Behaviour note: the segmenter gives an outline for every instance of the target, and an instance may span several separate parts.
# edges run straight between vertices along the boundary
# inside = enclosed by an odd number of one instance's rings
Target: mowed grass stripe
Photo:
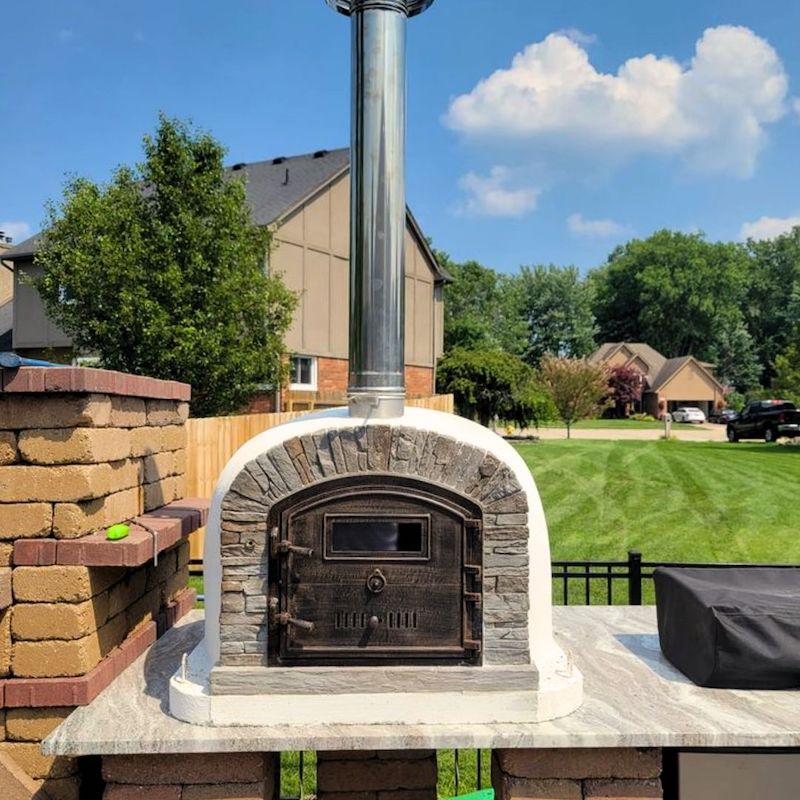
[[[772,562],[800,563],[800,529],[797,510],[800,485],[800,448],[767,445],[662,441],[551,440],[517,446],[537,482],[547,516],[553,559],[623,559],[628,549],[640,549],[647,560]]]

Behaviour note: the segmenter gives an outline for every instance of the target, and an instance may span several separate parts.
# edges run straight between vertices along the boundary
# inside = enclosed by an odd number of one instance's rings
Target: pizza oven
[[[215,490],[205,537],[205,636],[170,682],[170,713],[187,722],[216,725],[425,724],[534,722],[567,714],[582,702],[582,677],[555,641],[552,632],[550,558],[546,523],[532,475],[513,447],[488,429],[455,415],[404,407],[404,249],[406,214],[404,185],[405,31],[407,18],[425,11],[434,0],[325,0],[351,18],[353,53],[353,121],[351,158],[350,334],[348,407],[308,415],[259,434],[239,449],[221,474]]]

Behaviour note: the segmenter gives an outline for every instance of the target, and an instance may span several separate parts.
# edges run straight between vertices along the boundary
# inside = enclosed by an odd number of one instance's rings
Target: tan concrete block
[[[104,592],[89,600],[79,603],[19,603],[14,606],[12,617],[12,635],[15,640],[41,641],[54,639],[59,640],[72,640],[82,638],[96,631],[104,625],[109,617],[109,592]]]
[[[103,567],[57,566],[18,567],[13,570],[12,581],[14,595],[16,602],[43,603],[56,603],[60,602],[77,603],[87,600],[103,592],[124,577],[125,568],[111,567]]]
[[[151,426],[167,426],[180,425],[184,423],[188,417],[188,403],[179,402],[170,400],[152,400],[148,399],[146,402],[147,408],[147,424]]]
[[[48,503],[1,503],[0,508],[0,540],[12,540],[20,538],[30,538],[50,536],[53,515],[52,506]]]
[[[187,492],[186,488],[187,484],[185,475],[179,475],[175,477],[174,488],[174,500],[180,500],[186,497]]]
[[[147,425],[147,419],[146,404],[144,399],[120,396],[112,396],[111,400],[110,415],[110,424],[116,427],[129,428],[142,427]]]
[[[663,797],[663,790],[659,780],[623,780],[601,781],[590,780],[584,783],[584,800],[644,800],[650,800]]]
[[[103,796],[103,800],[181,800],[182,790],[181,785],[167,785],[159,786],[145,785],[107,784]]]
[[[324,761],[317,764],[317,784],[319,790],[324,791],[423,789],[435,787],[437,780],[437,771],[435,759],[429,759],[402,761]]]
[[[63,428],[61,429],[38,429],[22,431],[19,436],[18,448],[23,460],[30,463],[43,465],[97,463],[116,461],[130,457],[131,453],[130,433],[127,429],[109,428]]]
[[[6,736],[9,741],[40,742],[48,735],[75,710],[71,707],[60,707],[58,708],[16,708],[8,709],[6,713]]]
[[[563,780],[519,779],[507,779],[499,787],[495,784],[496,800],[583,800],[581,783],[577,781]]]
[[[105,427],[111,424],[112,401],[108,395],[96,394],[81,394],[77,395],[61,394],[50,396],[39,394],[5,394],[0,397],[0,429],[17,430],[39,428]]]
[[[182,480],[182,476],[171,476],[157,482],[143,485],[144,503],[144,508],[145,512],[155,510],[176,499],[181,499],[184,495],[183,491],[180,491],[180,487],[186,484]]]
[[[164,436],[163,432],[166,428],[145,426],[147,427],[134,428],[129,430],[131,445],[131,457],[139,457],[159,453],[170,448],[164,447]]]
[[[173,452],[162,452],[157,454],[146,456],[142,458],[143,470],[143,483],[148,484],[153,483],[161,480],[169,476],[177,474],[175,456]]]
[[[13,544],[9,543],[0,543],[0,567],[13,566],[13,555],[14,549]]]
[[[14,642],[12,649],[12,671],[15,676],[24,677],[62,677],[84,675],[92,669],[104,657],[124,640],[128,630],[125,615],[119,615],[96,632],[81,639],[70,641]]]
[[[186,566],[168,578],[162,591],[161,598],[162,605],[166,605],[181,591],[188,585],[189,573],[188,565]]]
[[[43,466],[15,465],[0,467],[0,503],[13,503],[37,501],[56,502],[73,502],[101,497],[139,484],[141,466],[138,460],[128,460],[107,463],[79,465]]]
[[[0,465],[5,465],[13,463],[17,460],[18,456],[17,443],[17,439],[16,434],[10,431],[0,431]]]
[[[102,764],[103,777],[107,782],[137,785],[165,785],[181,783],[185,785],[241,783],[253,783],[265,780],[265,759],[261,753],[209,753],[205,754],[171,754],[167,757],[155,757],[148,755],[116,756],[104,756]]]
[[[77,762],[74,758],[46,756],[41,753],[40,744],[28,743],[7,742],[0,744],[0,752],[7,754],[33,779],[55,779],[68,777],[74,775],[78,772]]]
[[[80,800],[81,779],[79,774],[68,778],[50,779],[43,782],[42,789],[50,800]]]
[[[185,424],[179,425],[161,427],[162,435],[162,449],[171,451],[185,449],[187,446],[187,432]]]
[[[183,540],[177,548],[177,568],[180,569],[188,565],[191,559],[191,546],[189,540]]]
[[[138,600],[130,606],[126,613],[128,631],[132,632],[138,629],[144,624],[153,620],[159,613],[161,606],[161,588],[158,586],[149,591]]]
[[[9,675],[11,671],[11,659],[12,649],[11,626],[12,611],[10,608],[0,612],[0,677],[4,677]]]
[[[615,748],[544,748],[540,749],[501,749],[494,751],[503,772],[516,777],[586,779],[613,778],[654,778],[660,775],[662,762],[660,749]]]
[[[109,593],[109,616],[113,617],[125,611],[144,595],[146,587],[147,568],[140,568],[133,572],[128,573],[123,580],[113,586]]]
[[[137,486],[96,499],[77,503],[56,503],[53,521],[53,535],[59,538],[76,538],[137,516],[143,512],[143,497],[140,488]]]
[[[171,550],[163,552],[159,556],[157,567],[148,566],[146,589],[150,590],[163,584],[171,577],[175,574],[177,567],[177,548],[172,548]]]
[[[263,781],[245,784],[238,783],[234,784],[220,784],[184,786],[182,800],[264,800],[265,794],[265,784]]]

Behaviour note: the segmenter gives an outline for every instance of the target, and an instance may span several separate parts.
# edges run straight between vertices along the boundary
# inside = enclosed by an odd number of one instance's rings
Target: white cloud
[[[650,54],[626,60],[615,74],[600,72],[591,64],[586,49],[563,33],[551,34],[542,41],[530,45],[514,57],[510,68],[497,71],[451,102],[443,121],[452,129],[470,137],[534,145],[539,153],[547,142],[581,152],[625,158],[643,152],[676,154],[701,171],[730,173],[744,177],[753,173],[757,157],[765,142],[765,126],[786,115],[788,82],[781,60],[771,45],[746,27],[723,26],[707,29],[697,42],[694,55],[686,66],[669,57]]]
[[[588,45],[595,44],[598,40],[597,35],[584,32],[577,28],[573,27],[567,27],[554,32],[558,35],[562,35],[579,45]]]
[[[31,229],[29,223],[18,221],[0,221],[0,229],[5,235],[13,238],[14,243],[20,243],[31,236]]]
[[[593,220],[585,219],[581,213],[574,213],[567,218],[567,226],[571,233],[577,236],[592,238],[605,238],[630,233],[630,227],[608,219],[603,219]]]
[[[800,226],[800,215],[782,218],[763,216],[752,222],[748,222],[743,224],[740,230],[740,237],[742,240],[751,239],[759,240],[772,239],[790,231],[796,226]]]
[[[459,187],[469,195],[462,208],[463,213],[473,216],[519,217],[535,208],[538,200],[539,190],[531,187],[509,188],[508,184],[512,179],[511,171],[504,166],[496,166],[491,169],[488,177],[483,177],[471,171],[459,180]]]
[[[794,112],[799,116],[800,116],[800,98],[793,98],[792,103],[792,107]]]

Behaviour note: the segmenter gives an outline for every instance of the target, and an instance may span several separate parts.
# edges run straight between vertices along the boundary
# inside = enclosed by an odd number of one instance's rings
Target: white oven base
[[[385,684],[376,691],[350,692],[345,681],[337,690],[332,687],[318,693],[309,693],[308,687],[303,688],[303,667],[279,670],[284,674],[291,673],[301,693],[287,693],[291,685],[271,694],[210,694],[211,663],[202,643],[188,657],[185,669],[180,670],[170,679],[169,694],[170,715],[196,725],[227,726],[394,724],[409,724],[413,725],[535,723],[568,715],[580,706],[582,699],[582,675],[571,665],[547,677],[530,670],[530,689],[519,688],[520,669],[514,669],[513,688],[504,688],[503,678],[510,674],[509,668],[477,667],[436,668],[440,676],[449,669],[455,669],[454,683],[463,684],[464,669],[480,672],[480,682],[472,689],[428,691],[425,682],[425,675],[431,668],[420,668],[420,686],[416,692],[410,686],[403,691],[391,691]],[[362,668],[356,668],[352,684],[365,685]],[[400,668],[406,676],[414,674],[416,667]],[[493,685],[485,677],[496,672],[498,682]],[[347,675],[348,667],[336,667],[341,678]],[[317,678],[321,670],[310,668]]]

